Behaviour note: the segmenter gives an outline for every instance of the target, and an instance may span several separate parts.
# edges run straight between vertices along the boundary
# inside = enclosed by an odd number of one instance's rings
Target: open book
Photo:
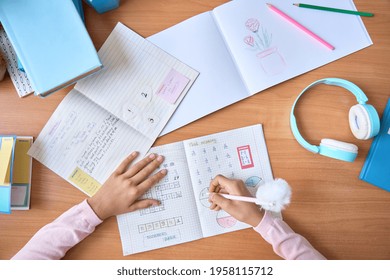
[[[372,42],[360,17],[336,13],[303,9],[294,6],[291,1],[249,0],[234,0],[217,7],[211,11],[200,14],[152,36],[147,39],[202,73],[196,83],[162,132],[165,134],[208,114],[285,81],[369,46]],[[266,2],[271,3],[313,32],[334,46],[335,50],[331,51],[268,8]],[[323,6],[336,6],[343,9],[356,10],[352,0],[339,1],[323,0],[312,0],[310,4],[317,4]]]
[[[164,179],[143,196],[147,198],[154,198],[160,201],[161,205],[117,216],[122,243],[124,255],[156,249],[215,235],[243,229],[250,226],[238,221],[222,210],[217,212],[209,209],[208,192],[210,182],[218,173],[227,177],[243,180],[251,193],[255,195],[257,188],[266,182],[273,180],[272,172],[261,124],[246,127],[156,147],[152,148],[151,151],[165,156],[165,160],[161,168],[168,168],[168,173]]]
[[[170,117],[185,95],[198,75],[196,71],[160,49],[119,22],[99,51],[99,55],[105,67],[100,72],[77,83],[73,90],[68,93],[51,117],[41,132],[30,150],[29,154],[87,194],[92,195],[98,190],[99,184],[104,182],[126,155],[135,150],[140,152],[140,156],[144,156],[150,148]]]

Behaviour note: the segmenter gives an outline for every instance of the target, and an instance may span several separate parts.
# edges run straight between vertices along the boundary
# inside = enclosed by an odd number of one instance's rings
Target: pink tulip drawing
[[[251,18],[247,20],[245,24],[247,28],[251,31],[255,33],[258,31],[260,24],[258,20],[253,18]]]
[[[249,35],[244,38],[244,42],[248,45],[253,47],[254,45],[254,38],[251,36]]]
[[[249,18],[245,23],[245,27],[252,33],[244,37],[244,43],[249,46],[251,50],[256,52],[256,56],[264,72],[269,76],[276,75],[284,71],[286,64],[283,57],[275,46],[273,47],[271,46],[272,40],[272,34],[267,31],[264,27],[260,26],[260,21],[254,18]]]
[[[246,26],[248,30],[252,32],[256,38],[255,38],[251,36],[247,36],[244,38],[244,42],[248,45],[258,50],[264,50],[270,47],[271,46],[272,38],[272,34],[270,35],[267,31],[267,30],[262,27],[261,30],[261,34],[259,34],[260,23],[257,19],[253,18],[249,18],[245,23],[245,27]]]

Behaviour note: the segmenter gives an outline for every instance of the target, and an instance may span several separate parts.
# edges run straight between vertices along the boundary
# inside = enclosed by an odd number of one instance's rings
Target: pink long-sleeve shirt
[[[59,259],[63,258],[67,251],[92,233],[95,229],[102,221],[97,216],[89,205],[85,199],[83,202],[71,208],[51,223],[40,229],[30,240],[12,259]],[[254,228],[266,241],[272,245],[276,254],[286,259],[325,259],[318,251],[314,249],[306,239],[300,235],[295,233],[280,217],[274,215],[270,212],[266,212],[261,222]]]

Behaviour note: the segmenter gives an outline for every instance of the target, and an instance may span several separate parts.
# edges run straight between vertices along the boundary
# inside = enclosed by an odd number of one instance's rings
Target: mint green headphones
[[[362,90],[353,83],[343,79],[335,78],[326,78],[314,82],[305,88],[298,96],[293,105],[290,116],[290,125],[294,136],[298,142],[300,144],[306,149],[314,153],[344,161],[353,162],[357,156],[358,148],[356,145],[332,139],[322,139],[320,145],[316,146],[308,143],[301,135],[298,129],[294,112],[296,104],[304,92],[313,87],[319,84],[324,84],[342,87],[351,92],[357,99],[358,103],[350,108],[349,113],[349,120],[350,128],[354,136],[358,139],[366,140],[375,136],[379,133],[380,123],[379,117],[377,112],[373,106],[365,103],[369,100],[368,99]]]

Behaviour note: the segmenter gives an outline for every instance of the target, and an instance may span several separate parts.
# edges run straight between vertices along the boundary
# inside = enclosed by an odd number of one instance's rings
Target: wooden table
[[[390,193],[359,180],[358,177],[372,141],[355,140],[349,129],[347,115],[349,107],[356,103],[356,99],[344,90],[332,87],[319,86],[316,94],[309,94],[300,102],[296,114],[301,132],[308,141],[318,145],[321,138],[331,138],[354,143],[359,146],[359,155],[354,163],[348,163],[312,154],[303,149],[294,138],[289,128],[289,116],[291,107],[299,92],[310,83],[323,77],[340,77],[354,82],[368,95],[370,103],[375,106],[381,116],[390,93],[390,1],[382,0],[374,2],[355,0],[358,10],[375,12],[374,18],[362,18],[374,43],[370,47],[280,84],[201,119],[158,139],[155,145],[163,144],[258,123],[263,124],[274,176],[286,179],[291,185],[293,190],[292,203],[284,213],[284,218],[293,229],[304,236],[329,259],[390,259]],[[116,219],[111,218],[97,228],[94,233],[68,252],[66,259],[279,259],[270,246],[252,228],[166,248],[123,257]],[[31,207],[30,211],[15,211],[10,215],[0,215],[0,259],[9,259],[26,243],[37,230],[54,219],[66,210],[84,199],[85,195],[35,160],[33,168]],[[147,37],[197,14],[211,9],[225,2],[221,0],[200,1],[196,0],[181,1],[167,0],[122,1],[118,9],[99,15],[91,7],[84,6],[87,28],[98,50],[119,20],[143,36]],[[0,133],[37,136],[70,88],[62,90],[45,99],[32,96],[19,98],[8,76],[0,84]]]

